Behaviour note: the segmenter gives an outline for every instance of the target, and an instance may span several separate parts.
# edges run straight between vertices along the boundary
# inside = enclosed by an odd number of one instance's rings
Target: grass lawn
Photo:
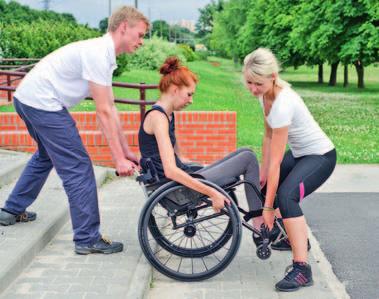
[[[365,89],[356,89],[356,73],[352,67],[349,71],[350,86],[343,89],[341,82],[335,87],[330,87],[326,84],[317,84],[317,68],[302,67],[296,70],[292,68],[286,69],[281,76],[290,82],[295,90],[302,96],[315,118],[336,145],[338,154],[338,163],[379,163],[379,67],[371,66],[365,69]],[[243,84],[240,68],[235,68],[231,61],[215,58],[210,61],[196,61],[187,64],[200,78],[193,104],[187,110],[226,110],[237,111],[238,119],[238,147],[245,146],[252,148],[260,157],[263,128],[263,116],[257,100],[246,91]],[[147,71],[133,70],[115,78],[114,81],[129,82],[141,82],[156,84],[160,78],[156,71]],[[114,88],[116,98],[139,99],[138,91]],[[95,109],[92,101],[86,101],[75,107],[72,111],[91,111]],[[138,106],[118,104],[118,110],[139,110]],[[147,91],[147,99],[155,99],[159,96],[156,90]],[[338,82],[343,80],[343,67],[339,67]],[[330,69],[325,67],[324,75],[327,82]],[[0,107],[0,112],[12,110],[12,107]]]

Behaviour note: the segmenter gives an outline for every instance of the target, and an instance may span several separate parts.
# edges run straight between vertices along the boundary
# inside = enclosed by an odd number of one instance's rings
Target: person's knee
[[[250,148],[242,147],[243,148],[238,148],[236,151],[236,153],[240,153],[247,152],[254,153]]]
[[[290,193],[285,190],[279,188],[278,192],[277,193],[277,204],[283,219],[289,218],[298,217],[303,215],[302,211],[299,205],[297,198]]]
[[[250,148],[246,147],[241,147],[237,149],[236,152],[237,153],[245,153],[245,152],[249,153],[253,153],[255,156],[255,153]]]
[[[257,160],[256,155],[251,149],[247,148],[241,148],[237,149],[236,153],[240,155],[252,158],[255,160]]]

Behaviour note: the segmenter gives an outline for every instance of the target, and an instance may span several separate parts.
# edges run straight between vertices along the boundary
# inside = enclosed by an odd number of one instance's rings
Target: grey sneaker
[[[77,254],[84,255],[90,254],[94,253],[109,254],[115,253],[123,251],[123,244],[120,242],[113,242],[104,237],[100,237],[102,238],[94,244],[92,245],[75,245],[75,251]]]
[[[6,226],[15,224],[17,222],[28,222],[36,220],[37,216],[37,214],[33,212],[30,212],[26,211],[21,214],[17,215],[10,213],[3,209],[1,209],[0,212],[0,225]]]

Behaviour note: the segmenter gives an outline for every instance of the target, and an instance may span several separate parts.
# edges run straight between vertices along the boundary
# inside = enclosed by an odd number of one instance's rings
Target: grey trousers
[[[255,185],[259,191],[260,190],[259,177],[259,165],[255,153],[249,149],[245,148],[241,148],[236,151],[228,155],[212,164],[207,166],[196,172],[196,173],[200,174],[206,179],[221,186],[232,182],[234,178],[243,175],[244,179]],[[249,209],[255,211],[261,209],[262,205],[261,201],[252,187],[246,184],[245,185],[245,191]]]

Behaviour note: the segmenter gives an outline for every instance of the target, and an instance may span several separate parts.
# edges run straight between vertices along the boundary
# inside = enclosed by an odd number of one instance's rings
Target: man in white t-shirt
[[[74,234],[75,250],[78,254],[101,253],[115,253],[123,250],[123,244],[119,242],[112,242],[102,237],[99,231],[100,222],[96,184],[92,164],[82,142],[76,125],[67,109],[75,105],[90,95],[95,100],[97,119],[110,147],[116,170],[122,176],[132,175],[138,167],[137,157],[131,152],[121,128],[118,114],[114,102],[112,87],[112,74],[116,66],[116,56],[123,53],[132,53],[143,44],[143,38],[149,26],[149,20],[133,7],[124,6],[115,12],[109,19],[108,33],[101,37],[72,43],[53,52],[41,60],[25,77],[18,87],[14,95],[15,109],[26,124],[28,131],[38,145],[38,149],[29,162],[0,213],[0,224],[9,225],[19,222],[34,221],[37,213],[26,212],[26,208],[32,204],[37,197],[53,166],[62,180],[69,202]]]

